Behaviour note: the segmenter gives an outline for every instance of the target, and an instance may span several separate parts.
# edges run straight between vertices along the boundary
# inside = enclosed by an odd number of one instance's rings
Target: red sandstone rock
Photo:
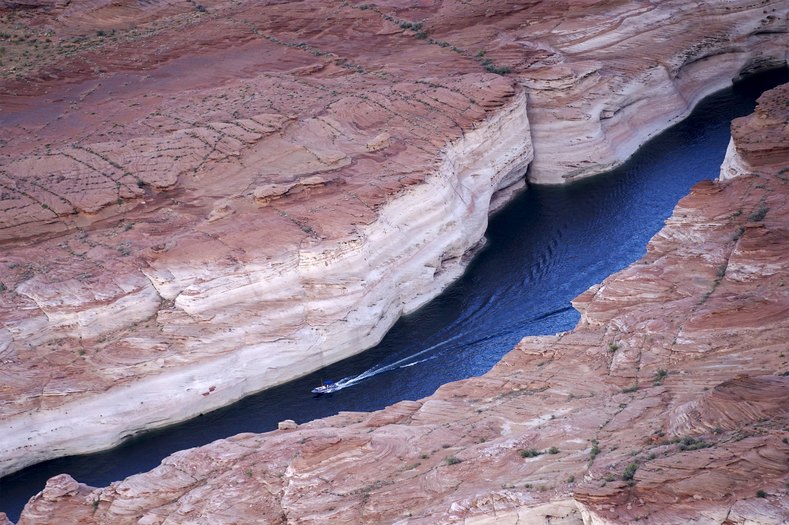
[[[372,414],[348,413],[261,435],[243,434],[169,456],[158,468],[86,494],[70,477],[54,478],[43,493],[30,501],[20,523],[227,523],[553,523],[574,524],[785,523],[789,510],[789,446],[785,443],[789,416],[789,351],[787,347],[789,295],[784,291],[789,268],[785,238],[789,214],[789,183],[779,175],[757,175],[700,184],[680,202],[666,226],[651,240],[645,258],[581,295],[574,303],[584,316],[575,330],[554,336],[526,338],[485,376],[447,384],[425,400],[402,402]],[[771,210],[756,220],[749,215],[767,200]]]
[[[751,115],[734,120],[731,127],[732,139],[726,161],[720,170],[723,179],[736,176],[742,172],[783,173],[786,169],[786,159],[789,155],[789,129],[786,125],[789,113],[789,86],[784,86],[778,89],[771,90],[759,97],[757,110]]]
[[[412,311],[456,277],[483,234],[491,201],[517,186],[536,146],[532,178],[552,184],[596,173],[623,160],[650,135],[687,113],[694,102],[748,68],[786,63],[786,2],[537,2],[513,4],[482,2],[384,3],[204,1],[202,10],[193,3],[100,1],[2,3],[0,27],[6,33],[0,83],[0,283],[0,433],[0,473],[49,457],[107,447],[125,435],[207,411],[372,345],[402,312]],[[668,253],[653,282],[603,285],[584,314],[588,322],[616,330],[609,319],[646,301],[684,308],[710,289],[718,269],[728,259],[732,273],[680,329],[677,319],[644,319],[611,360],[610,373],[626,386],[657,361],[639,349],[654,333],[665,352],[671,345],[659,334],[676,332],[678,349],[703,356],[729,343],[698,343],[698,338],[736,321],[739,330],[779,321],[786,311],[781,293],[753,292],[739,314],[729,299],[769,272],[781,275],[785,231],[750,222],[732,254],[702,241],[726,220],[716,215],[716,226],[676,219],[699,243],[689,248],[703,273],[680,289],[670,285],[681,270],[667,264],[685,255]],[[781,209],[780,195],[763,195],[769,210]],[[432,417],[449,417],[454,406],[438,404]],[[639,413],[625,412],[618,424],[625,428]],[[550,381],[540,377],[533,388],[548,388]],[[404,24],[422,22],[424,34]]]

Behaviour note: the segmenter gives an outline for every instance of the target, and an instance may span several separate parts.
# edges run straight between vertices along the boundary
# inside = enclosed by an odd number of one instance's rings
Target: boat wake
[[[407,368],[438,358],[443,352],[438,352],[423,358],[418,359],[426,354],[440,349],[452,350],[443,348],[453,342],[468,335],[464,332],[460,332],[454,336],[423,349],[416,353],[403,358],[389,364],[376,365],[360,374],[344,378],[332,383],[330,387],[326,387],[324,391],[318,392],[315,388],[312,393],[333,393],[356,385],[381,374],[395,370]],[[527,321],[520,320],[508,326],[494,334],[464,343],[463,347],[473,347],[482,343],[486,343],[521,331],[524,323],[541,320],[573,310],[573,306],[566,306],[539,315]]]
[[[459,334],[455,336],[428,347],[414,354],[401,359],[390,364],[382,365],[377,365],[358,375],[344,378],[333,383],[331,391],[332,393],[355,385],[383,373],[402,368],[407,368],[437,358],[438,354],[414,361],[413,360],[427,353],[435,350],[448,344],[461,337],[464,334]]]

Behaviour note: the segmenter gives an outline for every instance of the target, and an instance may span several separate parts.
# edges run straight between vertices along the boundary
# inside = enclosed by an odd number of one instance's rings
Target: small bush
[[[608,345],[608,351],[612,353],[616,352],[620,347],[619,346],[616,342],[610,342]]]
[[[684,451],[685,450],[696,450],[710,447],[711,445],[707,443],[702,439],[696,439],[692,437],[685,437],[680,441],[679,448]]]
[[[552,455],[558,454],[560,451],[557,447],[553,446],[548,449],[548,453]]]
[[[636,384],[633,385],[622,389],[621,392],[624,393],[632,393],[637,391],[638,389],[638,385]]]
[[[490,64],[485,66],[485,70],[488,72],[500,75],[506,75],[511,72],[511,68],[506,66],[498,67],[492,64]]]
[[[749,216],[749,220],[753,222],[758,222],[763,220],[770,209],[762,204],[759,209],[755,211]]]
[[[764,490],[760,489],[756,491],[756,496],[760,498],[765,498],[767,497],[767,493]]]
[[[596,457],[601,451],[601,450],[596,442],[593,442],[593,445],[590,452],[590,460],[594,460]]]
[[[519,452],[520,456],[524,458],[528,458],[540,456],[542,452],[532,448],[530,449],[521,449]]]
[[[448,456],[444,458],[444,463],[447,465],[453,465],[461,463],[462,461],[461,459],[456,457],[457,456]]]
[[[661,368],[656,371],[654,378],[654,384],[656,385],[660,385],[667,376],[668,375],[668,371],[664,369]]]
[[[638,463],[632,461],[625,469],[622,475],[622,479],[626,481],[632,480],[638,468]]]

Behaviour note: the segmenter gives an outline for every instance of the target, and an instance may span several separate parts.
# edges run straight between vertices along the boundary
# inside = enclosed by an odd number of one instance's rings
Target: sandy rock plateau
[[[107,448],[129,434],[179,421],[324,366],[375,344],[399,316],[425,303],[459,275],[484,233],[489,211],[522,186],[527,166],[532,182],[558,184],[599,173],[623,161],[645,140],[689,112],[697,100],[742,74],[787,63],[788,5],[778,1],[391,2],[129,1],[29,1],[0,1],[0,453],[0,476],[51,457]],[[374,415],[352,414],[267,436],[242,436],[171,457],[160,469],[97,492],[58,477],[26,512],[26,523],[45,522],[69,504],[88,521],[156,523],[201,515],[206,522],[260,520],[261,505],[245,498],[270,497],[270,519],[360,521],[395,520],[394,509],[408,508],[428,522],[547,503],[558,512],[605,522],[608,507],[653,513],[673,494],[686,508],[743,514],[781,512],[776,465],[786,459],[775,408],[765,398],[787,399],[776,358],[786,341],[784,145],[757,117],[736,124],[725,176],[756,170],[762,176],[700,187],[681,205],[644,262],[577,300],[585,321],[572,333],[525,342],[487,377],[447,386],[429,401],[402,404]],[[599,480],[621,468],[625,451],[641,461],[633,486]],[[659,443],[654,464],[622,436],[624,432]],[[769,497],[743,500],[736,477],[762,483]],[[742,407],[733,420],[696,421],[726,402]],[[517,448],[555,446],[560,452],[522,460]],[[484,467],[499,487],[460,480]],[[671,436],[705,440],[706,448],[663,442]],[[361,461],[385,469],[375,477],[355,474]],[[591,439],[598,439],[601,456],[586,465]],[[480,421],[455,417],[463,407],[472,407]],[[444,466],[444,455],[465,461]]]

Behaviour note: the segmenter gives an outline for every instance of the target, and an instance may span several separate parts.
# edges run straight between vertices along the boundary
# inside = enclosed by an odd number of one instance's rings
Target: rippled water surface
[[[261,432],[275,429],[277,422],[288,418],[303,422],[344,411],[375,410],[404,399],[424,397],[446,382],[484,373],[525,335],[549,334],[573,328],[579,316],[570,306],[570,300],[597,282],[643,256],[648,239],[659,230],[677,202],[698,180],[716,178],[729,140],[729,120],[752,111],[759,92],[789,79],[786,70],[758,78],[708,98],[685,120],[648,143],[626,165],[607,174],[563,188],[531,187],[491,219],[485,249],[477,255],[465,275],[442,295],[412,315],[400,320],[377,347],[299,380],[259,394],[177,426],[143,435],[107,452],[48,461],[0,479],[0,508],[14,521],[28,499],[42,489],[47,478],[65,471],[80,481],[97,487],[156,466],[167,454],[242,432]],[[336,394],[315,398],[308,391],[322,380],[361,376],[358,380]]]

